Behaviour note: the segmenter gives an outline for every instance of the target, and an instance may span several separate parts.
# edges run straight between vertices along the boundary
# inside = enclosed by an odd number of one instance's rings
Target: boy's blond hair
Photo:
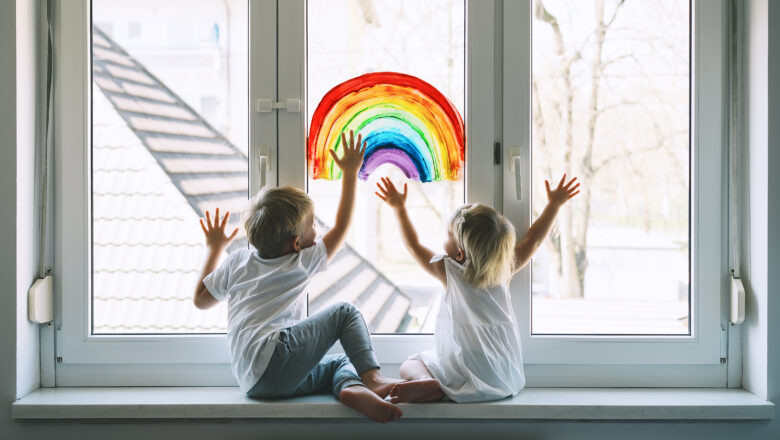
[[[269,188],[258,193],[252,200],[242,216],[248,241],[256,248],[262,258],[275,258],[281,256],[285,246],[291,239],[304,233],[306,226],[304,222],[308,213],[313,212],[313,202],[305,192],[290,186],[274,188]]]
[[[456,209],[449,222],[449,227],[455,238],[457,244],[465,253],[467,258],[464,277],[470,284],[478,288],[484,288],[498,285],[507,281],[511,278],[515,255],[514,251],[516,235],[514,228],[510,221],[491,207],[480,204],[464,205]]]

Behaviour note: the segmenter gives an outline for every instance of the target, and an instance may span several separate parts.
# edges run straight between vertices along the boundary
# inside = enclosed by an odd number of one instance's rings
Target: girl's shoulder
[[[462,278],[465,271],[465,266],[469,260],[464,261],[464,263],[461,263],[445,254],[438,254],[431,257],[430,263],[443,262],[448,278],[452,276]]]
[[[454,287],[457,285],[460,290],[466,289],[472,286],[464,280],[465,267],[468,262],[468,260],[461,263],[445,254],[440,254],[435,256],[429,261],[432,263],[443,261],[447,279],[447,288],[449,289]]]
[[[435,263],[440,261],[444,261],[448,265],[454,265],[454,267],[463,268],[468,260],[464,261],[464,263],[460,263],[456,260],[450,257],[446,254],[436,254],[430,259],[429,263]]]

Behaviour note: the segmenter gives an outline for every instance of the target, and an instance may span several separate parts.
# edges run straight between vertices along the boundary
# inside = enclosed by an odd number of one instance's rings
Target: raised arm
[[[565,184],[566,176],[565,173],[555,190],[551,190],[549,182],[545,180],[548,203],[544,210],[538,218],[533,223],[526,234],[518,243],[515,248],[515,265],[513,273],[515,273],[522,269],[531,259],[550,232],[559,210],[567,201],[580,192],[576,189],[581,185],[578,182],[575,186],[576,177]]]
[[[404,184],[404,193],[399,193],[392,182],[389,178],[383,178],[377,184],[378,190],[375,194],[393,208],[399,223],[404,243],[407,249],[419,265],[425,270],[436,278],[446,286],[446,272],[443,261],[432,263],[430,261],[434,254],[431,250],[424,246],[420,243],[415,229],[409,218],[405,205],[407,194],[407,184]]]
[[[354,135],[351,130],[348,144],[345,136],[342,132],[342,144],[344,148],[342,157],[340,159],[331,148],[330,153],[335,163],[342,171],[342,191],[334,226],[322,237],[326,248],[328,262],[334,257],[340,249],[345,239],[350,226],[353,213],[358,172],[362,164],[366,146],[364,141],[361,145],[362,136],[358,134],[357,145],[354,139]]]
[[[230,213],[227,211],[221,223],[219,217],[219,209],[217,207],[213,224],[210,219],[210,213],[206,211],[206,224],[200,218],[200,224],[205,235],[208,249],[207,257],[196,288],[194,298],[194,305],[199,309],[204,310],[212,307],[220,302],[211,295],[203,282],[204,278],[216,269],[220,256],[238,233],[238,228],[235,229],[230,236],[225,236],[225,227],[229,217]]]

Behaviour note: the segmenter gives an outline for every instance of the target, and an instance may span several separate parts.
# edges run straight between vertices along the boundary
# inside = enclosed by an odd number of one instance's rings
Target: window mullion
[[[503,6],[503,97],[502,170],[503,194],[502,198],[503,212],[514,224],[519,235],[524,233],[530,228],[531,206],[531,91],[531,6],[528,0],[516,2],[506,2]],[[529,264],[513,278],[511,285],[512,303],[525,344],[531,329],[531,315],[530,300],[531,272]]]
[[[290,185],[306,191],[306,113],[307,115],[305,90],[306,84],[305,64],[306,36],[305,19],[306,9],[304,0],[279,1],[277,13],[278,19],[277,46],[278,50],[277,63],[277,101],[285,101],[289,99],[299,99],[301,103],[299,112],[287,111],[283,109],[278,110],[278,185]]]
[[[275,0],[249,1],[249,96],[248,109],[250,121],[249,138],[249,181],[250,197],[261,189],[263,178],[262,174],[265,173],[265,183],[274,187],[278,181],[279,172],[278,125],[278,111],[258,112],[257,105],[259,99],[277,100],[277,4]],[[268,165],[261,161],[262,155],[267,155]]]
[[[495,106],[495,76],[496,70],[494,26],[496,18],[496,4],[492,2],[479,2],[467,1],[466,50],[466,116],[466,203],[482,203],[494,207],[497,203],[497,192],[494,184],[496,169],[493,159],[493,146],[498,135],[495,131],[494,122],[498,116]]]

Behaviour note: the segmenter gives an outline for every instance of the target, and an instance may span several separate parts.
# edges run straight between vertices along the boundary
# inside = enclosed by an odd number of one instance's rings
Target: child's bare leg
[[[374,368],[364,372],[364,373],[360,375],[362,381],[370,390],[383,399],[389,395],[393,385],[402,382],[398,379],[390,378],[383,376],[378,368]]]
[[[399,379],[392,379],[384,377],[379,370],[379,363],[375,356],[371,344],[371,335],[361,313],[350,303],[337,303],[321,311],[296,325],[296,340],[306,347],[310,345],[325,348],[320,352],[313,354],[309,358],[321,358],[334,341],[338,339],[354,367],[364,385],[383,399],[388,396],[392,385],[400,381]],[[309,345],[308,341],[319,341]]]
[[[433,379],[433,377],[423,362],[416,359],[406,359],[401,365],[398,372],[403,380],[408,381],[426,379]]]
[[[379,397],[376,393],[363,386],[356,385],[345,388],[339,393],[339,398],[342,403],[360,412],[373,420],[384,424],[399,419],[402,415],[401,409]]]
[[[390,394],[392,403],[411,402],[415,403],[422,402],[427,402],[441,399],[445,395],[439,386],[439,382],[433,378],[423,362],[418,360],[405,360],[400,367],[400,376],[407,381],[402,382],[393,386]]]

